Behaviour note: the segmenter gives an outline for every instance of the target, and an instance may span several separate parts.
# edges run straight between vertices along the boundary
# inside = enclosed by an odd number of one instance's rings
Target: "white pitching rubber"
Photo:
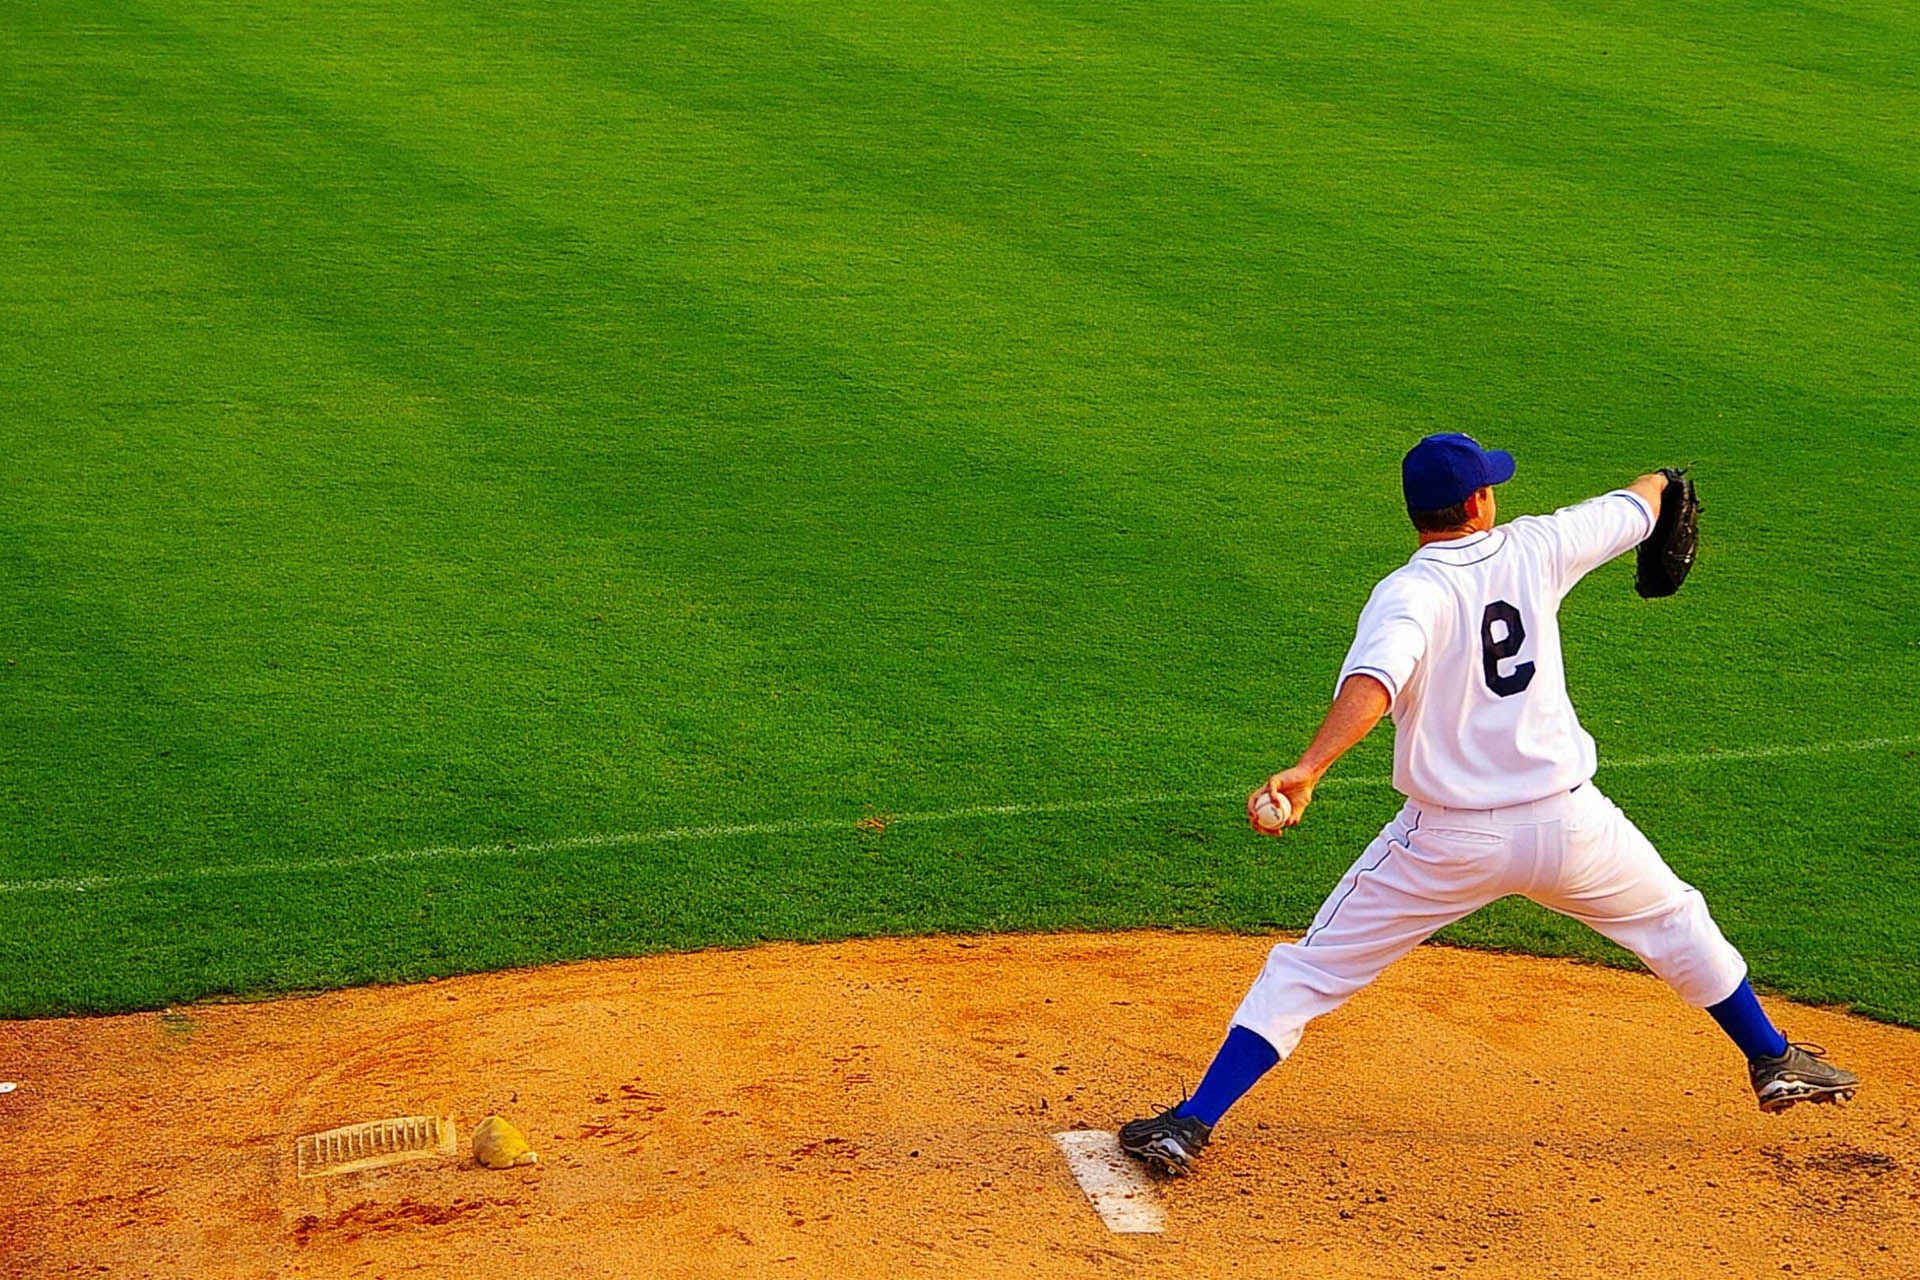
[[[1165,1215],[1159,1196],[1143,1166],[1122,1152],[1115,1133],[1099,1130],[1057,1132],[1052,1138],[1064,1154],[1070,1172],[1109,1230],[1115,1233],[1159,1233],[1164,1230]]]

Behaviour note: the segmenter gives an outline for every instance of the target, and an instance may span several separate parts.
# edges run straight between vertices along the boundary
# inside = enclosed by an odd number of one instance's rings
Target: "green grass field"
[[[1417,6],[976,0],[922,7],[829,0],[54,4],[9,7],[0,70],[0,432],[0,1014],[93,1011],[762,939],[949,930],[1300,926],[1395,801],[1381,785],[1329,787],[1307,826],[1276,845],[1246,832],[1234,794],[1290,760],[1317,722],[1360,602],[1409,549],[1396,464],[1419,433],[1465,428],[1519,455],[1502,512],[1550,509],[1665,462],[1698,461],[1709,539],[1700,571],[1676,601],[1638,602],[1623,564],[1596,573],[1564,614],[1574,697],[1603,752],[1602,782],[1696,885],[1771,988],[1920,1025],[1920,616],[1917,611],[1920,14],[1909,4],[1446,1]],[[1511,901],[1458,928],[1457,941],[1619,959],[1578,928]],[[1339,773],[1380,779],[1391,747],[1384,728]],[[1111,798],[1109,811],[979,813]],[[659,838],[659,831],[744,824],[778,830]],[[877,813],[937,815],[861,833]]]

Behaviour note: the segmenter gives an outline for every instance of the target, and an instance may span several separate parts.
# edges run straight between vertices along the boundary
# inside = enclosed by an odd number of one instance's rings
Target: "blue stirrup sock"
[[[1776,1057],[1785,1052],[1788,1042],[1770,1021],[1760,1005],[1749,981],[1743,980],[1734,993],[1719,1003],[1708,1007],[1707,1011],[1749,1059],[1761,1057]]]
[[[1253,1084],[1279,1061],[1278,1052],[1262,1036],[1236,1024],[1230,1031],[1193,1095],[1178,1107],[1179,1116],[1197,1118],[1210,1127],[1216,1125],[1229,1108],[1251,1088]]]

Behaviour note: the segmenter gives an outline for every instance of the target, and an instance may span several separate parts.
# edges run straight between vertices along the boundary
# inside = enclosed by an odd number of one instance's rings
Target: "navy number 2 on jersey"
[[[1483,671],[1487,685],[1499,697],[1508,697],[1527,689],[1535,674],[1535,665],[1531,660],[1516,664],[1511,671],[1503,674],[1500,669],[1501,662],[1518,654],[1525,640],[1525,630],[1519,610],[1508,601],[1500,600],[1486,605],[1481,624],[1482,654]],[[1500,624],[1501,635],[1496,639],[1496,623]]]

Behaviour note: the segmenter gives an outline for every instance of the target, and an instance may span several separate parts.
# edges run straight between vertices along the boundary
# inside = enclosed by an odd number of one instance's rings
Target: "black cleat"
[[[1184,1175],[1210,1140],[1211,1127],[1196,1118],[1179,1116],[1177,1105],[1154,1117],[1138,1119],[1121,1126],[1118,1135],[1119,1143],[1123,1151],[1170,1177]]]
[[[1800,1102],[1826,1103],[1850,1100],[1859,1083],[1858,1076],[1822,1060],[1826,1051],[1819,1046],[1810,1044],[1790,1044],[1780,1056],[1750,1059],[1751,1080],[1761,1111],[1771,1113],[1782,1111]]]

